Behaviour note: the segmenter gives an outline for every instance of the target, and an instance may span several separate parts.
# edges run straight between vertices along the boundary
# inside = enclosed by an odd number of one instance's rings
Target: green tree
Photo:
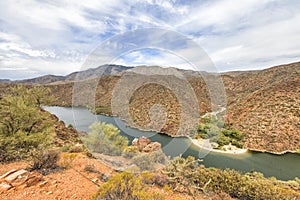
[[[49,118],[50,114],[42,110],[40,106],[42,105],[43,101],[41,96],[46,94],[44,90],[33,88],[28,88],[24,86],[16,86],[11,89],[11,92],[3,95],[0,100],[0,161],[7,161],[32,157],[36,155],[51,144],[53,133],[53,123]]]
[[[101,153],[114,156],[121,155],[123,151],[128,145],[128,139],[125,137],[120,135],[120,130],[111,124],[107,124],[104,122],[101,123],[97,122],[88,127],[93,130],[84,137],[82,139],[84,143],[90,150],[94,152]]]
[[[244,137],[242,133],[237,130],[233,129],[229,129],[231,128],[225,124],[219,119],[215,117],[211,117],[213,118],[204,118],[200,120],[200,124],[198,126],[197,135],[196,133],[195,138],[209,139],[211,143],[212,142],[216,142],[221,146],[227,145],[230,143],[240,148],[244,147],[243,146],[241,142],[242,142]]]

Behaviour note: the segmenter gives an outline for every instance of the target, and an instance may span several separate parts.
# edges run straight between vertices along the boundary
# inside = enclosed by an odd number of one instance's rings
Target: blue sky
[[[247,0],[239,1],[233,0],[219,1],[135,0],[124,1],[114,0],[90,0],[82,1],[60,0],[45,0],[41,1],[27,0],[20,1],[12,0],[9,1],[0,1],[0,78],[18,79],[27,78],[48,74],[64,75],[82,69],[82,65],[89,56],[99,45],[111,37],[138,29],[149,28],[158,28],[178,32],[199,45],[207,54],[219,71],[261,69],[285,63],[300,61],[300,0]],[[133,66],[138,65],[151,65],[172,66],[187,69],[191,67],[181,58],[167,51],[149,48],[145,48],[117,56],[113,63]],[[196,57],[198,52],[183,45],[184,55],[190,55]],[[169,47],[180,48],[174,37],[174,43],[168,43]],[[144,42],[140,39],[138,35],[135,40]],[[127,39],[120,37],[121,43]],[[161,39],[153,36],[153,40]]]

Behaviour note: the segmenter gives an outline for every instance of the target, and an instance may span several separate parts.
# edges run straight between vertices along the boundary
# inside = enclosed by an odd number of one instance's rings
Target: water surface
[[[67,125],[72,124],[77,130],[89,132],[89,126],[96,121],[100,121],[110,123],[116,126],[121,130],[121,134],[127,136],[130,141],[135,137],[145,136],[154,141],[160,142],[162,144],[163,150],[166,154],[172,157],[182,154],[184,158],[189,155],[203,159],[203,163],[206,167],[229,168],[244,172],[256,171],[261,172],[268,177],[274,176],[278,179],[285,180],[293,179],[296,177],[300,177],[300,155],[289,153],[282,155],[275,155],[267,153],[253,152],[248,152],[244,154],[240,154],[236,155],[232,154],[227,154],[212,152],[208,153],[207,151],[199,149],[199,147],[193,145],[189,139],[185,137],[173,138],[166,135],[157,133],[152,131],[142,131],[134,128],[126,127],[125,123],[117,117],[112,117],[101,115],[95,115],[85,108],[75,107],[45,107],[45,109],[54,114]]]

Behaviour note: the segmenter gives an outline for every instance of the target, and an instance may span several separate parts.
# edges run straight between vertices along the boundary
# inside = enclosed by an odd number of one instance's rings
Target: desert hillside
[[[30,86],[34,83],[42,84],[50,88],[57,100],[52,104],[64,106],[79,105],[92,107],[96,104],[95,112],[105,114],[122,116],[130,125],[143,129],[154,130],[168,134],[172,136],[189,134],[184,130],[179,130],[180,123],[184,123],[184,127],[190,127],[196,116],[179,114],[183,111],[192,111],[194,107],[198,107],[199,113],[203,115],[211,110],[213,106],[210,97],[210,92],[204,80],[214,80],[215,74],[199,73],[169,68],[165,69],[157,67],[141,67],[142,74],[131,72],[132,68],[127,68],[122,66],[108,65],[72,74],[53,82],[46,79],[43,83],[40,78],[25,81]],[[226,123],[242,132],[245,136],[245,148],[278,153],[300,149],[300,116],[299,112],[300,102],[300,62],[285,65],[277,66],[262,70],[238,72],[227,72],[220,75],[222,79],[226,93]],[[198,105],[194,105],[187,97],[184,106],[180,104],[180,99],[176,96],[176,92],[162,84],[147,83],[138,88],[133,92],[129,102],[129,110],[130,116],[124,114],[126,105],[120,105],[112,111],[112,96],[120,82],[124,80],[123,75],[130,76],[130,80],[155,80],[164,81],[168,84],[180,89],[180,85],[184,83],[177,73],[183,74],[184,78],[194,91],[196,96]],[[156,104],[163,106],[166,113],[166,122],[163,127],[150,123],[149,109]],[[2,83],[0,89],[5,92],[10,83]],[[216,87],[215,95],[217,100],[220,87]],[[175,75],[169,74],[174,71]],[[95,79],[95,74],[99,75]],[[76,80],[75,74],[78,76]]]

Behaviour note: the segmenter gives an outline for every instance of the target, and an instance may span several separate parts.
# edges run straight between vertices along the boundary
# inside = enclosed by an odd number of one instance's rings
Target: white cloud
[[[275,0],[251,0],[237,1],[233,0],[221,1],[195,1],[188,3],[183,3],[173,0],[166,1],[160,0],[132,0],[128,1],[114,0],[90,0],[82,1],[62,0],[46,1],[26,0],[22,1],[13,0],[9,1],[0,1],[0,70],[5,71],[0,78],[16,78],[15,74],[8,71],[21,71],[24,75],[27,69],[28,77],[50,73],[59,74],[68,73],[79,68],[94,48],[106,39],[114,35],[139,28],[158,27],[181,32],[197,42],[208,54],[218,68],[222,71],[238,69],[249,69],[267,67],[288,62],[298,61],[300,54],[300,17],[299,13],[300,2],[296,0],[279,1]],[[139,63],[169,66],[186,67],[186,61],[165,51],[155,55],[148,55],[146,50],[120,59],[121,62],[127,65],[134,65]],[[199,60],[199,54],[192,48],[183,47],[174,51],[191,58],[193,62]]]

